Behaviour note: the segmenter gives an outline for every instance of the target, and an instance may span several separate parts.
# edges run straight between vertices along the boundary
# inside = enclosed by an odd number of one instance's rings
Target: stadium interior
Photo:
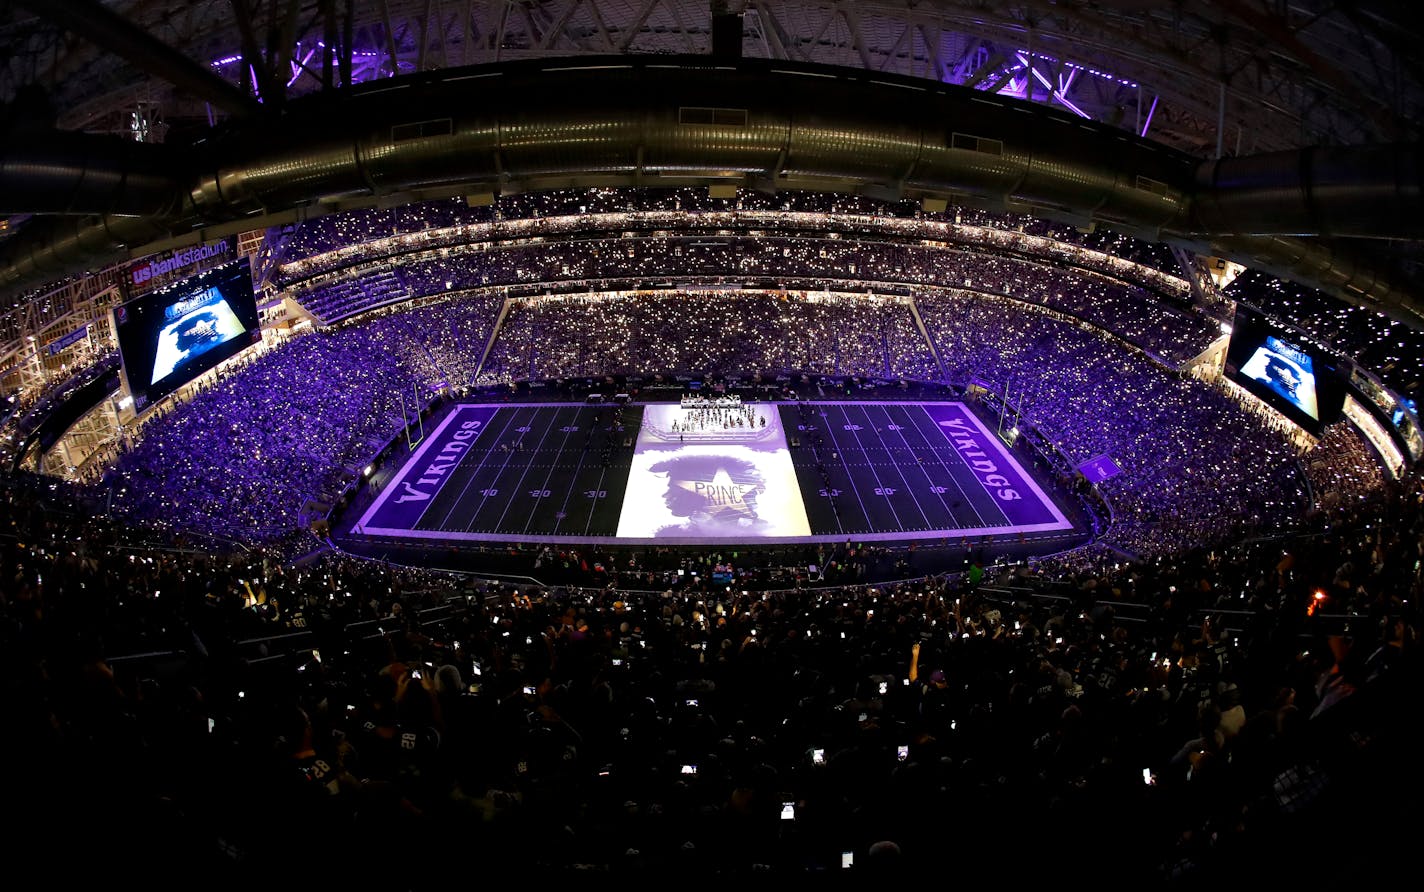
[[[488,877],[891,876],[976,882],[1291,883],[1390,880],[1407,874],[1424,792],[1411,762],[1424,574],[1424,266],[1420,266],[1424,34],[1399,3],[1229,0],[980,3],[968,0],[478,0],[469,2],[0,0],[0,647],[6,667],[4,789],[19,825],[0,850],[56,882],[129,880],[157,888],[332,884],[417,891]]]

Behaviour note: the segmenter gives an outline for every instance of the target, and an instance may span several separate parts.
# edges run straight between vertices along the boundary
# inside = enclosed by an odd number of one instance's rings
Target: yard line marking
[[[458,497],[453,501],[436,529],[443,530],[447,528],[451,516],[456,508],[464,504],[466,493],[477,477],[492,453],[490,449],[486,447],[483,452],[476,467],[467,479]],[[511,411],[508,415],[503,427],[496,437],[496,441],[502,438],[511,425],[517,418],[519,414],[517,411]],[[414,526],[418,528],[423,520],[423,515]],[[473,453],[473,448],[469,451]]]
[[[529,465],[525,464],[520,474],[518,483],[512,488],[499,518],[492,527],[496,531],[503,529],[504,520],[513,504],[514,500],[522,489],[529,470]],[[557,420],[560,413],[555,411],[551,413],[543,413],[550,416],[550,420],[542,433],[538,444],[535,448],[535,454],[542,448],[544,442]],[[505,467],[501,468],[501,476],[508,465],[508,459],[506,459]],[[511,450],[510,457],[516,453]],[[537,419],[531,418],[531,422]]]
[[[967,505],[974,514],[980,528],[991,526],[985,519],[975,503],[972,495],[963,488],[956,469],[968,470],[958,452],[946,441],[942,444],[936,444],[924,431],[920,419],[933,424],[933,420],[921,406],[921,413],[908,412],[907,416],[930,448],[946,474],[954,483],[956,489],[963,498],[963,504]],[[943,435],[936,426],[932,429],[935,436],[944,441]],[[944,455],[954,455],[954,464],[945,461]]]
[[[846,420],[845,427],[849,427],[856,441],[857,446],[865,460],[875,480],[877,493],[883,492],[886,488],[875,465],[869,461],[869,457],[861,440],[859,429],[863,426],[852,423],[848,413],[843,410],[843,416]],[[899,516],[892,498],[886,495],[886,504],[892,515],[896,528],[904,530],[906,526]]]
[[[571,435],[581,429],[583,422],[583,411],[575,412],[573,421],[578,423],[565,424],[561,430],[564,434],[563,442],[559,446],[559,455],[562,455]],[[528,532],[529,527],[542,504],[542,498],[534,500],[529,516],[526,520],[524,527],[524,532]],[[540,487],[540,492],[549,492],[548,484],[553,475],[553,466],[552,462]],[[568,497],[567,493],[564,500],[566,504]],[[532,468],[538,465],[531,465]]]
[[[902,483],[911,496],[925,523],[925,529],[934,526],[914,492],[913,488],[906,477],[903,465],[892,460],[891,465],[895,468],[901,479]],[[882,409],[885,415],[886,425],[895,425],[906,448],[914,456],[914,451],[903,434],[903,427],[891,419],[888,410]],[[861,407],[866,411],[867,420],[871,422],[888,456],[889,448],[880,432],[881,428],[870,419],[869,405]],[[932,487],[937,486],[921,463],[916,462]],[[939,499],[942,505],[953,519],[953,512],[948,510],[948,506],[944,504],[943,493],[934,493]]]

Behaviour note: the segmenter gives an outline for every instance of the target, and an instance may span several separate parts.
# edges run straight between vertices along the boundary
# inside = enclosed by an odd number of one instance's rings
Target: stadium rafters
[[[1361,184],[1370,201],[1387,193],[1403,204],[1418,203],[1418,134],[1424,82],[1416,54],[1417,29],[1390,4],[1366,2],[1281,4],[1270,0],[1185,0],[1169,4],[1122,0],[1097,3],[1029,0],[990,5],[976,0],[874,0],[823,2],[792,0],[401,0],[292,0],[283,4],[228,0],[171,6],[147,0],[12,0],[0,10],[0,99],[6,102],[1,160],[13,178],[75,163],[75,151],[99,162],[78,175],[142,182],[154,169],[176,169],[159,153],[137,162],[139,175],[98,147],[65,143],[66,134],[116,134],[130,142],[166,142],[187,154],[240,115],[268,132],[302,96],[346,93],[361,83],[525,61],[668,57],[831,66],[897,82],[904,78],[1035,104],[1045,115],[1063,115],[1153,142],[1199,160],[1242,159],[1243,163],[1200,168],[1209,188],[1219,187],[1222,173],[1255,176],[1256,217],[1271,220],[1280,197],[1307,207]],[[1249,206],[1220,207],[1190,248],[1221,253],[1317,285],[1350,301],[1387,281],[1390,294],[1418,288],[1396,269],[1418,245],[1409,233],[1347,231],[1334,218],[1299,227],[1299,213],[1269,232],[1233,224],[1232,214]],[[76,229],[63,220],[61,239],[94,258],[119,248],[137,254],[212,222],[170,208],[164,215],[123,205]],[[67,206],[0,207],[10,217],[0,235],[7,289],[74,272],[16,236],[48,218],[96,213],[80,201]],[[1359,160],[1392,165],[1382,173]],[[38,258],[23,276],[24,257]]]
[[[937,80],[1069,108],[1198,155],[1254,153],[1318,144],[1333,145],[1417,139],[1424,100],[1420,65],[1412,50],[1422,35],[1394,4],[1362,2],[1281,4],[1270,0],[1056,2],[1029,0],[990,4],[975,0],[477,0],[468,2],[315,0],[260,5],[249,0],[209,0],[173,6],[144,0],[14,0],[0,7],[0,101],[10,101],[23,86],[40,85],[51,97],[62,129],[127,131],[127,110],[137,102],[161,104],[170,118],[205,117],[204,92],[193,78],[174,78],[167,61],[207,66],[220,78],[265,102],[375,78],[477,64],[609,54],[711,54],[715,17],[734,16],[741,26],[738,50],[743,57],[835,65]],[[123,50],[134,41],[116,21],[172,51],[143,57]]]

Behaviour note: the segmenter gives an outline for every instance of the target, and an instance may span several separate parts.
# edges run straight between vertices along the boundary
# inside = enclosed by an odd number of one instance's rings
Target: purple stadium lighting
[[[1072,102],[1061,92],[1053,92],[1054,99],[1079,116],[1086,119],[1091,119],[1091,116],[1079,108]]]
[[[1050,62],[1061,62],[1062,65],[1071,70],[1085,72],[1099,78],[1115,82],[1123,86],[1136,88],[1139,84],[1129,79],[1120,77],[1112,73],[1074,63],[1070,61],[1057,59],[1041,53],[1032,53],[1034,58]],[[1024,55],[1024,52],[1017,52],[1021,59]]]
[[[1139,136],[1145,138],[1147,132],[1150,126],[1153,115],[1158,104],[1159,96],[1154,96],[1151,107],[1141,129]]]
[[[310,73],[310,65],[316,54],[325,48],[324,41],[316,41],[316,49],[298,42],[294,50],[290,77],[286,84],[287,89],[293,87],[301,78],[304,73]],[[360,64],[353,73],[353,83],[360,83],[378,76],[379,68]],[[209,62],[210,68],[219,69],[242,62],[244,57],[240,52],[219,57]],[[383,57],[384,53],[374,50],[353,50],[351,54],[353,59],[372,60]],[[409,63],[401,62],[402,69],[409,69]],[[254,83],[256,83],[255,69],[251,74]],[[236,70],[229,74],[236,76]],[[258,102],[263,101],[259,95]]]
[[[1006,85],[998,90],[996,95],[1001,95],[1024,99],[1028,98],[1030,82],[1026,76],[1021,86],[1017,77],[1010,76]],[[1021,70],[1025,67],[1022,63],[1005,69],[1004,73],[1010,74]]]
[[[301,76],[306,69],[307,65],[315,54],[316,50],[310,50],[301,60],[299,63],[293,61],[292,65],[293,75],[287,83],[289,89]]]
[[[1052,99],[1082,118],[1092,120],[1092,116],[1068,99],[1067,95],[1079,73],[1084,72],[1099,78],[1115,82],[1120,85],[1134,88],[1138,86],[1135,82],[1100,70],[1057,59],[1040,53],[1029,54],[1025,51],[1015,51],[1018,64],[1004,69],[1002,73],[1009,74],[1026,69],[1038,80],[1049,93]],[[1006,85],[997,91],[998,95],[1024,99],[1031,98],[1031,80],[1025,75],[1022,85],[1017,77],[1010,77]],[[1030,58],[1061,65],[1067,73],[1059,73],[1057,87],[1046,75],[1031,64]]]
[[[1024,67],[1028,68],[1033,75],[1043,84],[1046,89],[1053,91],[1053,84],[1040,72],[1031,66],[1027,57],[1022,53],[1016,53],[1017,58],[1022,62]]]

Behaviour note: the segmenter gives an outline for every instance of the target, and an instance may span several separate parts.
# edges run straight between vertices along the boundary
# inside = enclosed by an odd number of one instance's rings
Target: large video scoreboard
[[[1275,322],[1254,308],[1238,303],[1224,365],[1225,376],[1279,411],[1299,426],[1317,436],[1342,416],[1346,378],[1330,354],[1304,338],[1302,334]]]
[[[135,411],[140,413],[203,373],[261,340],[260,322],[253,289],[250,260],[246,257],[126,302],[113,310],[113,323],[119,347],[125,386],[133,399]]]

